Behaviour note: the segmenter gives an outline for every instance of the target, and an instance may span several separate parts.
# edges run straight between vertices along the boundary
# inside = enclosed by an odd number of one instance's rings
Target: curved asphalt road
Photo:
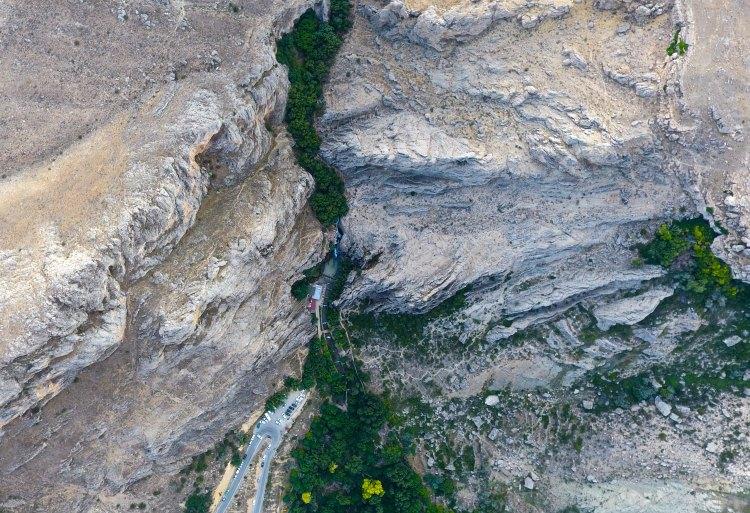
[[[253,513],[262,513],[264,497],[269,475],[270,463],[281,442],[282,437],[288,426],[289,420],[285,414],[286,411],[297,399],[298,403],[295,410],[300,408],[306,399],[306,394],[301,395],[298,391],[289,395],[284,404],[271,413],[271,418],[267,421],[257,425],[240,466],[237,470],[229,486],[223,495],[220,503],[214,513],[225,513],[229,510],[235,495],[241,485],[250,465],[255,458],[264,438],[269,438],[271,442],[263,457],[262,472],[257,484],[256,495],[254,501]]]

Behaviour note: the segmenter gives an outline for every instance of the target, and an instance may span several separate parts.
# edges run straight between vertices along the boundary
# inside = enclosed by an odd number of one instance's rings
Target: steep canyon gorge
[[[748,512],[750,388],[748,308],[716,293],[697,306],[674,299],[686,295],[671,271],[638,253],[664,223],[701,217],[716,234],[709,249],[728,265],[738,288],[750,282],[750,180],[745,125],[749,115],[748,1],[638,0],[359,0],[352,7],[353,24],[329,74],[317,123],[323,159],[343,175],[350,212],[340,221],[341,251],[356,265],[337,304],[356,332],[373,334],[360,318],[426,318],[428,350],[395,348],[390,334],[379,332],[359,350],[376,389],[419,398],[435,412],[411,462],[420,473],[455,473],[459,491],[450,504],[459,511],[475,511],[487,479],[508,484],[508,511],[555,512],[574,502],[587,512]],[[57,2],[0,0],[0,96],[4,107],[0,136],[0,512],[114,512],[169,484],[196,455],[254,416],[286,376],[299,374],[307,344],[317,331],[304,304],[290,295],[291,285],[326,256],[337,230],[321,226],[308,204],[315,180],[298,164],[284,118],[289,86],[286,68],[276,60],[276,43],[309,8],[325,19],[329,2],[308,0],[61,0]],[[591,373],[616,369],[624,376],[679,363],[679,348],[708,343],[707,332],[720,333],[719,347],[739,348],[742,385],[721,391],[704,404],[661,417],[659,398],[594,414]],[[557,408],[564,396],[591,430],[582,449],[558,449],[535,431],[516,445],[514,428],[476,412],[498,399],[506,417]],[[433,425],[466,422],[460,437],[472,451],[474,472],[435,467],[436,448],[449,436]],[[183,511],[166,495],[149,497],[149,511]],[[715,464],[730,432],[736,445],[730,461]],[[524,495],[524,477],[530,474],[546,499]],[[455,305],[447,315],[430,315],[441,305]],[[672,38],[686,47],[667,53]]]

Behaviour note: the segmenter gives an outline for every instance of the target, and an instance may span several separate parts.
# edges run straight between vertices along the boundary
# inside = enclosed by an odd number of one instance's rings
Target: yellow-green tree
[[[301,495],[301,499],[304,504],[308,504],[310,503],[312,499],[312,495],[311,492],[303,492]]]
[[[364,478],[362,485],[362,499],[367,500],[375,496],[383,496],[385,492],[382,484],[380,480]]]

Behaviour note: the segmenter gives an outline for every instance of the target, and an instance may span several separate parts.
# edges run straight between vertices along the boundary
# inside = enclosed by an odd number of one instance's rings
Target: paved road
[[[280,444],[284,433],[290,424],[285,412],[298,398],[302,397],[295,409],[300,409],[306,398],[306,394],[300,396],[301,392],[294,392],[288,396],[287,401],[270,415],[270,419],[257,425],[246,450],[242,463],[235,473],[217,508],[214,513],[226,513],[229,509],[238,489],[242,484],[250,465],[256,456],[264,439],[268,438],[271,442],[264,454],[263,459],[262,472],[257,484],[253,513],[262,513],[264,497],[269,474],[270,463]]]
[[[280,445],[281,437],[280,432],[278,437],[272,441],[263,458],[263,469],[256,488],[256,495],[254,499],[253,513],[261,513],[263,508],[264,498],[267,485],[271,462],[279,445]]]

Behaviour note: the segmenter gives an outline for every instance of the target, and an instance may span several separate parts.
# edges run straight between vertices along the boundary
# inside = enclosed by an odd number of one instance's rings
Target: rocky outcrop
[[[126,333],[112,356],[81,371],[72,383],[37,412],[9,424],[0,449],[3,471],[9,476],[0,487],[0,493],[22,495],[25,510],[57,511],[62,504],[69,510],[88,510],[97,494],[106,498],[153,474],[171,473],[183,466],[187,457],[203,450],[262,403],[280,376],[289,371],[287,362],[314,332],[303,306],[292,301],[288,287],[298,271],[322,256],[322,236],[317,223],[305,207],[311,187],[310,177],[294,165],[287,138],[280,135],[266,162],[238,186],[209,194],[198,213],[195,223],[170,255],[143,278],[132,283],[127,290],[128,306]]]
[[[86,111],[100,104],[107,117],[89,124],[89,132],[68,140],[30,113],[26,130],[50,131],[48,145],[39,144],[36,161],[27,166],[19,156],[17,167],[0,179],[0,277],[0,474],[0,506],[16,511],[77,511],[110,509],[95,504],[156,473],[171,473],[247,417],[264,399],[314,331],[302,306],[292,300],[288,289],[301,272],[322,257],[325,237],[306,204],[313,187],[312,178],[295,164],[290,142],[280,125],[288,86],[285,70],[274,59],[273,40],[313,3],[303,1],[273,5],[216,6],[210,9],[130,3],[114,11],[59,5],[37,9],[26,4],[6,7],[0,20],[19,34],[34,28],[34,37],[62,53],[71,51],[54,46],[59,19],[81,19],[72,47],[77,68],[51,71],[77,83],[74,108]],[[26,68],[13,71],[19,78],[39,72],[37,48],[19,40],[15,49]],[[131,79],[141,68],[144,53],[153,58],[142,91],[132,87]],[[89,69],[101,76],[128,76],[123,85],[90,82]],[[61,119],[65,104],[49,101],[49,123]],[[106,49],[96,33],[108,29]],[[204,36],[219,50],[203,49]],[[169,70],[165,78],[152,79],[162,69]]]
[[[670,64],[674,79],[667,84],[667,91],[673,93],[673,101],[665,116],[676,142],[674,151],[679,165],[689,180],[689,190],[708,217],[715,221],[717,230],[724,232],[714,242],[712,249],[729,263],[736,278],[750,282],[750,211],[747,198],[750,191],[748,172],[750,165],[750,150],[744,128],[750,118],[750,104],[745,100],[748,96],[748,69],[742,57],[748,50],[748,26],[739,19],[747,10],[747,5],[724,1],[707,4],[686,0],[680,0],[674,16],[682,26],[680,34],[690,46],[684,56],[674,55]],[[726,34],[738,34],[730,38]]]
[[[533,27],[521,21],[526,16],[552,7],[545,4],[504,2],[452,2],[436,4],[396,1],[384,6],[365,2],[354,33],[338,65],[328,92],[323,155],[344,172],[352,198],[350,215],[344,220],[344,246],[368,267],[343,300],[374,299],[374,307],[401,310],[426,309],[471,283],[481,291],[471,295],[480,323],[574,302],[583,297],[655,277],[656,270],[631,268],[632,246],[642,238],[642,228],[670,218],[713,212],[727,233],[714,243],[714,249],[731,264],[738,278],[743,276],[743,180],[693,163],[709,158],[733,161],[731,168],[744,169],[747,150],[725,134],[728,145],[687,120],[692,114],[682,87],[692,54],[667,56],[664,48],[685,8],[668,4],[637,2],[598,2],[595,6],[555,4],[565,15],[542,17]],[[469,24],[453,23],[462,13]],[[733,90],[725,98],[742,96]],[[682,31],[690,41],[689,26]]]
[[[638,295],[623,298],[610,301],[595,307],[592,312],[597,320],[597,326],[604,331],[617,324],[633,325],[641,321],[653,312],[663,299],[672,295],[674,291],[673,289],[660,288],[656,288]]]
[[[362,2],[354,31],[342,51],[326,95],[323,156],[343,172],[350,195],[350,212],[343,222],[343,245],[364,267],[352,275],[341,306],[364,304],[375,311],[426,311],[461,290],[466,293],[466,304],[395,350],[388,333],[367,343],[363,359],[377,384],[408,397],[418,396],[431,412],[418,422],[429,427],[420,441],[425,468],[438,467],[453,478],[455,465],[436,465],[442,446],[461,446],[481,460],[481,477],[463,477],[457,503],[468,510],[475,509],[489,479],[508,484],[508,490],[539,489],[550,501],[537,509],[560,511],[573,504],[597,511],[697,511],[727,508],[748,482],[741,461],[725,473],[701,448],[725,429],[705,419],[738,419],[747,408],[746,398],[723,394],[705,418],[692,417],[674,397],[622,407],[593,421],[598,387],[591,375],[625,377],[643,369],[668,368],[690,341],[714,332],[692,307],[675,313],[673,302],[655,310],[672,292],[664,283],[662,269],[643,265],[635,250],[660,222],[681,217],[712,216],[727,233],[713,243],[741,278],[746,245],[740,242],[747,166],[746,147],[741,144],[742,97],[740,53],[722,61],[718,54],[732,38],[721,24],[722,13],[736,13],[729,25],[742,18],[736,5],[687,2],[701,14],[687,12],[685,3],[607,0],[592,2],[414,1]],[[549,451],[561,433],[545,434],[546,423],[559,414],[531,404],[550,400],[561,390],[565,396],[563,409],[581,403],[599,441],[589,446],[589,434],[577,439],[578,447]],[[687,54],[668,56],[665,51],[678,26],[690,46]],[[695,52],[694,26],[702,26],[705,48]],[[687,451],[679,449],[694,429],[704,430]],[[511,508],[536,512],[525,494]],[[715,304],[722,326],[732,316]],[[494,403],[516,390],[519,394],[498,407]],[[704,340],[705,347],[726,346],[722,340]],[[548,475],[533,479],[528,471],[542,468]],[[731,67],[725,74],[716,68],[728,61]],[[605,332],[618,323],[629,328]]]
[[[0,42],[13,59],[0,59],[0,89],[8,119],[0,127],[0,421],[0,507],[17,511],[115,511],[123,491],[173,472],[253,410],[297,359],[297,349],[313,333],[307,314],[289,296],[289,284],[323,253],[324,237],[306,206],[312,179],[294,164],[289,141],[280,125],[287,88],[285,73],[275,62],[272,43],[313,1],[55,3],[11,0],[0,5]],[[697,330],[703,323],[692,311],[657,326],[637,327],[628,341],[602,336],[582,348],[558,315],[576,305],[601,303],[599,328],[643,320],[666,292],[624,299],[622,293],[663,276],[660,267],[633,265],[634,247],[662,220],[702,213],[725,231],[713,244],[738,277],[748,279],[747,147],[743,138],[746,104],[732,102],[744,92],[742,53],[725,50],[718,13],[737,10],[733,4],[615,0],[358,2],[355,27],[335,67],[326,94],[322,153],[345,175],[351,210],[343,222],[343,248],[363,265],[342,298],[344,305],[366,300],[375,309],[423,312],[460,290],[469,291],[456,339],[480,338],[490,346],[551,318],[555,324],[544,341],[556,356],[517,354],[486,372],[498,386],[570,385],[583,374],[646,343],[645,358],[669,356],[683,333]],[[684,55],[665,56],[664,47],[678,24],[691,49]],[[566,357],[581,352],[575,366]],[[462,390],[457,376],[451,390]]]
[[[572,2],[561,0],[526,2],[454,2],[458,5],[442,10],[431,4],[422,10],[412,9],[403,0],[395,0],[380,8],[368,5],[364,7],[366,14],[379,29],[389,36],[405,36],[411,41],[439,51],[457,42],[466,42],[483,33],[495,23],[502,20],[516,20],[523,28],[531,29],[546,19],[560,18],[569,13]]]
[[[667,141],[657,121],[665,99],[661,84],[666,78],[663,36],[672,30],[670,17],[653,14],[636,19],[629,9],[603,14],[594,6],[570,3],[564,16],[542,16],[534,27],[523,23],[524,16],[549,9],[547,4],[503,2],[453,3],[438,15],[445,20],[450,12],[511,11],[516,14],[484,23],[481,16],[467,16],[483,26],[464,39],[449,31],[427,30],[442,42],[433,46],[412,36],[421,19],[438,17],[437,7],[421,10],[415,26],[409,2],[381,7],[366,3],[336,69],[327,93],[323,155],[344,173],[351,196],[351,211],[343,223],[344,245],[366,267],[343,298],[346,303],[368,296],[376,309],[424,310],[470,284],[468,323],[485,326],[501,319],[512,319],[514,328],[494,327],[492,337],[512,334],[530,315],[538,319],[589,296],[609,293],[661,275],[657,268],[631,266],[633,244],[642,239],[641,228],[694,209],[674,167]],[[615,29],[627,20],[631,27],[625,32]]]
[[[0,295],[0,384],[0,426],[69,385],[79,370],[109,355],[124,339],[126,320],[126,289],[164,260],[187,232],[210,189],[239,183],[269,152],[272,140],[264,124],[277,121],[283,109],[287,85],[285,71],[275,63],[270,45],[276,31],[287,28],[307,5],[301,2],[257,23],[263,34],[254,36],[248,43],[266,42],[244,69],[233,70],[233,75],[199,72],[156,89],[128,113],[115,114],[113,119],[57,157],[28,169],[21,169],[11,178],[0,183],[3,200],[0,213],[4,229],[0,249],[3,286]],[[168,344],[174,335],[168,329],[160,335]],[[166,11],[159,13],[168,19],[176,14]],[[183,338],[195,327],[188,326]],[[114,18],[105,22],[119,24]],[[212,62],[222,62],[215,55]]]

